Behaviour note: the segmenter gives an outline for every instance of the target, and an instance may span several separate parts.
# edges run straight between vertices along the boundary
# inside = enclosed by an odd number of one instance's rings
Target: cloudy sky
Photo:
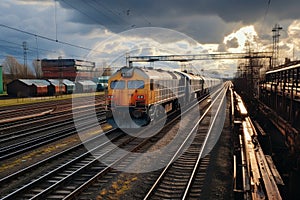
[[[245,52],[245,42],[249,41],[252,51],[270,51],[272,46],[272,28],[278,23],[283,29],[280,33],[280,56],[295,59],[300,59],[300,0],[281,1],[277,0],[253,0],[249,1],[243,0],[162,0],[158,1],[140,0],[26,0],[0,0],[0,7],[1,16],[0,21],[0,62],[2,63],[7,55],[15,56],[22,64],[24,50],[23,43],[26,43],[27,61],[30,65],[34,59],[53,58],[65,58],[86,59],[97,62],[97,66],[111,64],[124,65],[126,53],[132,55],[192,54],[222,52]],[[236,61],[219,61],[209,65],[221,72],[233,73],[236,66]],[[207,67],[201,65],[202,69]]]

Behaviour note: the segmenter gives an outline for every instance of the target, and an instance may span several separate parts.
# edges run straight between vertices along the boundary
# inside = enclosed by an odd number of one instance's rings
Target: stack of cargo
[[[43,77],[49,79],[68,79],[73,81],[77,80],[92,79],[93,75],[93,72],[95,68],[95,62],[86,61],[73,59],[44,59],[41,61],[41,65],[43,73]]]

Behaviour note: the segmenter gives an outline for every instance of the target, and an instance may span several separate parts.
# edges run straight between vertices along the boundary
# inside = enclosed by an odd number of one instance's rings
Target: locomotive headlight
[[[113,99],[115,97],[112,95],[108,95],[108,99]]]
[[[138,95],[137,98],[140,99],[144,99],[144,95]]]

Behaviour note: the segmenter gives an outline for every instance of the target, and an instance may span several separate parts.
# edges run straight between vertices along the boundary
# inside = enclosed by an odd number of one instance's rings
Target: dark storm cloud
[[[272,36],[272,28],[274,24],[279,22],[284,29],[287,29],[293,19],[299,19],[299,13],[300,1],[292,0],[283,1],[275,0],[189,0],[186,1],[172,0],[151,1],[147,0],[58,0],[46,0],[42,1],[38,0],[1,0],[0,6],[2,15],[0,22],[7,25],[47,37],[64,41],[91,48],[102,39],[96,37],[106,37],[105,28],[116,33],[118,33],[129,30],[133,28],[146,27],[158,27],[167,28],[181,32],[203,44],[208,43],[221,44],[218,50],[226,50],[227,45],[222,45],[224,37],[238,30],[245,25],[254,24],[261,41],[271,42]],[[0,42],[4,47],[1,54],[19,54],[22,58],[22,42],[26,40],[31,51],[31,58],[36,58],[35,48],[44,49],[49,51],[39,50],[39,56],[49,56],[53,49],[62,49],[66,52],[75,49],[73,54],[78,55],[85,54],[85,51],[56,43],[45,41],[39,38],[36,42],[36,37],[1,28],[1,37],[4,41]],[[11,41],[20,45],[13,48],[5,41]],[[165,42],[172,41],[173,38],[169,35],[161,38],[166,38]],[[288,37],[287,33],[282,31],[281,38]],[[89,35],[95,31],[97,32],[91,36]],[[54,55],[60,55],[60,52]]]
[[[256,20],[260,17],[262,17],[268,3],[268,1],[258,0],[247,1],[237,0],[190,0],[186,1],[178,0],[165,0],[161,1],[145,0],[142,1],[138,0],[130,0],[124,1],[120,0],[110,1],[106,0],[102,2],[93,0],[84,1],[78,0],[58,0],[63,7],[74,9],[87,17],[86,19],[80,17],[81,20],[89,23],[93,23],[97,22],[106,24],[117,24],[124,20],[128,22],[134,21],[140,21],[143,26],[151,24],[154,25],[160,25],[162,19],[169,19],[169,21],[176,20],[185,16],[202,15],[216,15],[221,17],[224,21],[229,22],[243,21],[248,22]]]
[[[202,42],[221,42],[223,37],[233,29],[235,24],[249,24],[257,22],[263,23],[271,20],[273,25],[277,20],[299,18],[298,9],[300,5],[300,1],[296,0],[283,1],[275,0],[253,0],[249,1],[241,0],[190,0],[186,1],[178,0],[165,0],[161,1],[145,0],[114,0],[116,1],[106,0],[101,1],[93,0],[82,1],[80,0],[57,0],[62,7],[73,10],[73,14],[70,18],[73,22],[103,26],[114,32],[121,32],[132,28],[152,26],[159,27],[170,28],[184,33]]]

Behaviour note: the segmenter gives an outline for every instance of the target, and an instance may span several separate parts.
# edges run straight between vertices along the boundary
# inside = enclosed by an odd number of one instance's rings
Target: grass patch
[[[121,199],[122,196],[129,190],[130,190],[133,183],[139,179],[136,176],[132,175],[127,175],[121,174],[118,178],[118,180],[112,182],[109,188],[104,188],[101,190],[96,198],[97,200],[108,199]]]
[[[7,163],[0,165],[0,172],[2,172],[9,169],[17,166],[20,165],[25,162],[28,161],[34,160],[34,159],[43,155],[46,154],[46,155],[55,150],[60,149],[65,149],[66,146],[70,144],[75,143],[79,141],[78,138],[73,138],[62,141],[61,143],[60,143],[53,145],[49,145],[46,147],[31,151],[31,152],[26,154],[19,158],[9,163]]]
[[[3,96],[7,96],[7,92],[5,91],[1,94],[0,92],[0,97]]]

